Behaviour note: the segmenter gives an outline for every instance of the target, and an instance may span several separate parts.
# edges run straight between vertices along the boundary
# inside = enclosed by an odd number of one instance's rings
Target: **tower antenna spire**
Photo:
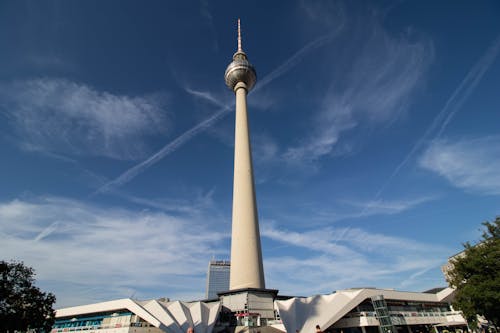
[[[241,29],[240,18],[238,18],[238,52],[243,52],[242,48],[241,37]]]

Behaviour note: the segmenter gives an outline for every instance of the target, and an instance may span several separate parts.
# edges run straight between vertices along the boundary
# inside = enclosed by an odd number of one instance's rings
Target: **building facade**
[[[220,311],[220,302],[202,302],[196,301],[192,302],[170,301],[162,299],[157,300],[137,301],[130,299],[120,299],[112,301],[66,308],[56,310],[56,319],[51,333],[75,332],[96,333],[185,333],[190,326],[198,333],[211,333]]]
[[[206,299],[215,299],[219,296],[217,294],[220,292],[229,291],[230,268],[231,266],[230,261],[222,260],[211,260],[208,266],[206,288],[206,293],[205,295]]]
[[[275,295],[271,299],[269,291],[245,289],[245,291],[230,291],[220,294],[220,301],[198,301],[188,302],[161,300],[136,301],[129,299],[123,299],[56,310],[56,321],[51,333],[76,332],[99,333],[185,333],[190,326],[197,333],[227,332],[228,327],[246,327],[250,330],[257,327],[260,332],[314,332],[317,324],[326,333],[442,333],[450,332],[461,333],[467,330],[467,324],[461,312],[453,310],[450,305],[454,292],[452,288],[441,288],[432,292],[406,292],[386,289],[362,288],[354,289],[340,290],[328,295],[317,295],[309,297],[287,297]]]
[[[465,257],[465,251],[462,251],[448,258],[447,262],[442,267],[441,265],[441,270],[447,280],[451,279],[450,278],[450,273],[454,268],[454,261],[457,259]]]
[[[455,291],[451,288],[440,288],[432,292],[408,292],[385,289],[367,288],[357,288],[353,289],[341,290],[328,295],[319,295],[308,297],[294,297],[284,300],[274,301],[283,325],[283,329],[287,332],[315,332],[315,325],[320,325],[323,332],[332,333],[404,333],[455,332],[460,333],[467,330],[467,323],[461,313],[452,309],[450,304]]]

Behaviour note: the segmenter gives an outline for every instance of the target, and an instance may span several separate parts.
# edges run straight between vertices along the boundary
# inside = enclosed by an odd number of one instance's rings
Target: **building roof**
[[[453,295],[454,289],[450,288],[446,288],[436,293],[406,292],[393,290],[370,288],[365,288],[361,289],[350,289],[337,291],[328,295],[318,295],[305,298],[294,297],[287,300],[276,300],[275,305],[279,312],[282,320],[287,332],[294,332],[298,330],[302,332],[314,332],[316,324],[326,329],[341,319],[349,312],[366,299],[372,297],[381,295],[386,299],[429,303],[436,302],[448,302]]]
[[[226,295],[236,294],[244,292],[262,292],[272,294],[276,297],[277,293],[278,295],[279,290],[275,289],[255,288],[243,288],[239,289],[235,289],[227,291],[217,293],[219,296]]]
[[[78,317],[90,314],[116,311],[125,309],[135,314],[153,326],[172,333],[185,333],[189,327],[193,327],[197,333],[211,333],[221,306],[219,302],[203,303],[198,301],[194,302],[168,301],[155,300],[143,301],[137,301],[130,299],[120,299],[111,301],[72,307],[64,308],[56,310],[56,319],[68,317]]]
[[[435,294],[447,288],[445,287],[437,287],[435,288],[430,289],[428,290],[422,292],[424,293],[428,293]]]

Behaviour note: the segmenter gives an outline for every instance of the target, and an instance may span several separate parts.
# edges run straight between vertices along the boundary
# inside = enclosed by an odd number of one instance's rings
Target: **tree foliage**
[[[51,293],[46,293],[42,291],[34,285],[35,280],[34,278],[35,274],[33,269],[24,265],[22,262],[12,262],[0,261],[0,332],[26,331],[29,329],[37,329],[37,331],[42,331],[49,332],[54,322],[55,314],[53,307],[55,300],[55,296]]]
[[[482,315],[496,326],[500,326],[500,217],[497,217],[493,223],[487,222],[483,223],[484,229],[480,242],[473,245],[468,242],[464,244],[464,250],[462,254],[456,256],[452,261],[453,267],[449,273],[448,281],[452,287],[456,288],[456,295],[453,303],[454,307],[462,310],[468,321],[476,322],[476,314]]]

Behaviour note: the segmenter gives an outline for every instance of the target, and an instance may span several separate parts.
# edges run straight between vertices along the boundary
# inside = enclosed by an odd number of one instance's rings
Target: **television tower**
[[[232,224],[231,253],[230,290],[250,288],[264,289],[265,285],[257,208],[254,181],[246,99],[247,93],[252,89],[256,82],[256,73],[254,67],[250,64],[244,51],[242,50],[240,21],[238,18],[238,48],[225,72],[225,83],[235,93],[236,99],[235,140],[234,169]]]

